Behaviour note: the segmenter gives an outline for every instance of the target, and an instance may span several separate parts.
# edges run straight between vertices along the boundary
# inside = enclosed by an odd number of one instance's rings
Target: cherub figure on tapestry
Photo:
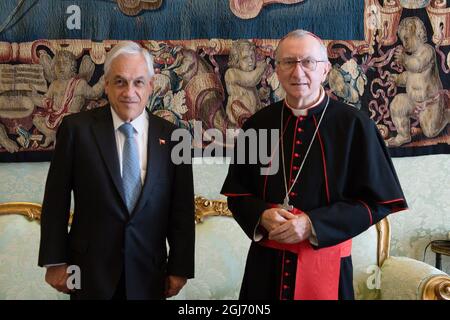
[[[223,105],[224,97],[224,90],[220,78],[219,70],[212,53],[208,60],[198,52],[181,46],[171,46],[162,42],[155,44],[150,44],[150,50],[155,58],[154,90],[150,99],[149,108],[153,113],[170,121],[180,127],[186,128],[193,133],[194,121],[201,121],[203,130],[214,128],[224,133],[230,126],[230,122],[227,118]],[[209,50],[206,46],[203,50]]]
[[[418,119],[422,133],[429,138],[436,137],[445,127],[449,121],[449,114],[447,92],[443,87],[440,77],[434,48],[426,43],[427,39],[426,29],[422,21],[416,17],[409,17],[402,20],[398,29],[398,35],[403,45],[395,49],[394,58],[397,64],[405,69],[401,74],[391,74],[388,79],[393,82],[399,87],[406,87],[406,93],[400,93],[395,96],[390,105],[390,114],[397,131],[397,135],[387,140],[387,145],[391,147],[400,146],[411,141],[411,118]]]
[[[239,40],[234,42],[230,51],[228,65],[229,67],[225,73],[225,81],[228,94],[228,99],[226,107],[226,112],[230,121],[233,125],[242,126],[243,122],[253,114],[262,108],[261,98],[267,98],[271,89],[262,87],[259,91],[257,87],[260,83],[269,65],[269,57],[264,61],[256,61],[256,47],[254,43],[246,40]]]
[[[365,87],[368,81],[367,77],[364,73],[362,67],[358,65],[355,59],[350,59],[341,66],[335,65],[330,71],[328,78],[329,86],[332,92],[339,97],[346,103],[355,107],[361,110],[361,104],[360,97],[363,96]]]
[[[192,125],[191,122],[185,119],[188,108],[186,104],[186,93],[182,88],[182,82],[175,70],[181,65],[183,57],[180,53],[182,47],[168,47],[165,43],[161,43],[158,47],[152,48],[152,54],[154,54],[155,74],[153,80],[153,91],[148,106],[149,110],[156,115],[165,119],[173,123],[179,127],[191,130]]]
[[[77,63],[75,55],[69,51],[65,50],[58,51],[52,60],[44,50],[39,52],[39,63],[43,66],[45,77],[50,84],[49,88],[43,98],[41,108],[34,117],[33,123],[38,130],[45,135],[45,139],[41,145],[42,149],[51,146],[55,141],[56,135],[56,131],[64,116],[74,113],[79,113],[88,101],[98,99],[102,96],[104,89],[104,77],[102,76],[96,84],[92,87],[88,84],[95,70],[95,66],[88,54],[84,56],[80,65],[79,72],[77,75]],[[94,104],[87,107],[89,109],[96,106],[95,102]]]

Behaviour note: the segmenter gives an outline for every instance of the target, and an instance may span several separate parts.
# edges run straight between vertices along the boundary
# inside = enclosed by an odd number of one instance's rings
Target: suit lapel
[[[114,184],[124,204],[125,202],[122,186],[122,179],[120,175],[120,167],[119,162],[112,118],[110,107],[105,107],[104,112],[98,114],[97,120],[92,126],[92,131],[106,167],[108,170]]]
[[[163,127],[161,121],[157,121],[154,115],[149,112],[149,127],[148,136],[147,159],[147,169],[143,187],[139,199],[133,212],[133,215],[141,210],[144,206],[152,193],[155,184],[158,179],[161,172],[161,160],[162,162],[160,139]]]

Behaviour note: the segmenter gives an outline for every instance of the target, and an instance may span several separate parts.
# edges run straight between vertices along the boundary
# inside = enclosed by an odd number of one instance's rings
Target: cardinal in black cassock
[[[279,170],[273,175],[261,174],[262,163],[231,164],[221,192],[228,197],[228,205],[238,223],[252,241],[248,254],[240,295],[240,299],[354,299],[352,276],[351,239],[391,213],[406,209],[407,205],[395,171],[384,142],[372,120],[364,113],[352,107],[329,98],[322,87],[319,102],[305,110],[292,110],[284,100],[271,105],[259,111],[246,121],[242,129],[246,131],[250,129],[278,129],[280,138],[276,146],[266,143],[273,157],[278,157]],[[288,245],[269,240],[268,233],[260,224],[261,215],[265,210],[284,203],[287,188],[289,204],[294,207],[290,211],[296,215],[307,214],[312,226],[313,236],[299,243]],[[258,146],[262,137],[258,135]],[[319,125],[317,132],[313,140],[314,133]],[[307,149],[311,145],[308,155]]]

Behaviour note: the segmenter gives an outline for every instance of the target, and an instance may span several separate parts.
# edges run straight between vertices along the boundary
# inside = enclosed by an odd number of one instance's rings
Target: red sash
[[[296,244],[284,244],[271,240],[265,239],[258,243],[264,246],[281,250],[288,250],[298,255],[295,285],[294,300],[338,300],[338,292],[340,269],[340,261],[342,257],[350,256],[351,252],[352,243],[351,239],[334,246],[320,249],[313,249],[308,239]],[[301,210],[294,208],[292,213],[296,215],[304,214]]]

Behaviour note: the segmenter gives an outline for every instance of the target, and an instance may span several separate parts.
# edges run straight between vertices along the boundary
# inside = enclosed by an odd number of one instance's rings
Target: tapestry
[[[203,136],[197,148],[216,143],[210,133],[238,129],[254,112],[285,97],[275,73],[274,52],[279,38],[293,29],[303,28],[319,35],[327,46],[332,69],[325,85],[328,95],[366,113],[373,119],[393,156],[409,156],[437,153],[450,153],[449,97],[450,45],[450,11],[445,0],[347,0],[335,1],[317,0],[291,1],[239,0],[163,0],[59,1],[4,1],[0,5],[0,110],[0,161],[42,161],[50,159],[58,126],[66,115],[106,105],[102,76],[106,53],[121,39],[136,40],[153,54],[155,66],[154,91],[147,106],[151,112],[189,130],[193,136],[200,131]],[[224,148],[232,147],[232,140],[220,142]]]

